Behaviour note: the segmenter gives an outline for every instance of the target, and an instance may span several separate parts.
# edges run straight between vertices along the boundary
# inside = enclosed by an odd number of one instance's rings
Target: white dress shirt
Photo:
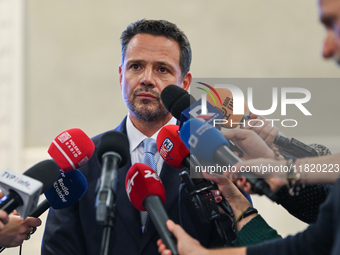
[[[135,127],[131,121],[129,115],[126,122],[127,134],[127,136],[129,141],[130,149],[131,161],[131,165],[138,162],[142,162],[142,158],[144,150],[143,145],[142,147],[141,142],[146,138],[148,138]],[[162,168],[164,161],[161,157],[158,151],[157,151],[155,155],[155,160],[157,164],[157,172],[160,176],[160,172]],[[175,125],[177,121],[173,116],[168,123],[165,125],[173,124]],[[160,130],[160,129],[150,137],[156,140],[157,140],[157,136]]]

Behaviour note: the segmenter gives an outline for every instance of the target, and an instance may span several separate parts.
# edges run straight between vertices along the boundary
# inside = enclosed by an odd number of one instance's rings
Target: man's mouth
[[[148,100],[152,99],[156,99],[156,95],[155,97],[154,95],[149,93],[141,92],[142,93],[138,93],[137,96],[138,97],[142,99],[150,99]]]

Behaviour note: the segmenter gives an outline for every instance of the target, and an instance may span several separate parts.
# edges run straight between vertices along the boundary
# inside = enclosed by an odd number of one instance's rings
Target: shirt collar
[[[129,141],[130,149],[130,153],[134,151],[145,138],[147,138],[147,136],[146,136],[137,129],[133,124],[130,118],[128,115],[126,123],[127,132],[127,136]],[[174,126],[177,122],[177,121],[173,116],[168,123],[165,125],[174,124]],[[157,140],[157,136],[160,130],[160,129],[150,138]]]

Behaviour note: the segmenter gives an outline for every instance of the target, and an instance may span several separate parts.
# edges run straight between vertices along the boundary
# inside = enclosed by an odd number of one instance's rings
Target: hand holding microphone
[[[30,217],[26,218],[29,213],[36,205],[39,198],[40,194],[50,188],[59,175],[59,167],[53,160],[45,160],[33,166],[21,175],[9,170],[3,170],[0,174],[0,184],[4,192],[7,196],[3,198],[3,202],[0,204],[0,208],[8,213],[12,212],[16,208],[21,217],[13,213],[10,216],[10,221],[0,233],[0,252],[4,250],[4,247],[11,247],[20,245],[23,241],[33,229],[41,224],[40,219]],[[26,219],[23,222],[22,218]]]
[[[180,136],[182,140],[190,150],[193,153],[200,159],[202,159],[208,162],[216,162],[221,165],[221,168],[226,167],[228,172],[232,166],[241,161],[228,147],[228,141],[217,129],[212,126],[197,119],[190,119],[183,125],[181,129]],[[274,201],[278,200],[276,196],[270,189],[268,184],[262,179],[257,178],[255,174],[247,173],[247,181],[252,184],[252,190],[260,195],[264,194]]]
[[[59,175],[59,166],[53,161],[49,160],[45,160],[33,166],[22,174],[18,174],[8,169],[4,169],[0,174],[0,185],[6,196],[6,198],[0,203],[0,208],[9,214],[16,208],[20,216],[24,219],[33,209],[36,205],[39,198],[40,194],[50,188]]]
[[[312,147],[303,143],[298,140],[294,138],[288,138],[283,135],[274,124],[274,120],[266,119],[265,117],[261,116],[251,113],[249,115],[233,115],[233,96],[230,90],[226,88],[213,88],[216,92],[216,93],[222,97],[223,101],[222,106],[216,105],[215,107],[224,113],[223,120],[221,123],[223,123],[222,127],[229,128],[235,128],[240,124],[241,128],[252,130],[258,134],[267,144],[268,146],[272,146],[273,143],[278,146],[285,152],[297,158],[310,157],[314,156],[318,156],[317,151]],[[245,101],[244,104],[244,108],[246,113],[248,107]],[[213,103],[212,97],[207,99],[208,102]],[[208,92],[212,92],[211,90]]]
[[[165,125],[159,132],[157,139],[157,148],[159,148],[160,155],[167,164],[176,168],[181,169],[185,167],[190,171],[190,178],[188,175],[189,173],[185,171],[180,174],[181,182],[185,183],[185,187],[195,208],[195,210],[202,223],[205,223],[219,218],[219,214],[216,206],[215,201],[211,200],[212,196],[212,189],[216,188],[214,183],[206,180],[202,175],[202,173],[195,173],[195,167],[202,169],[202,166],[196,158],[188,149],[179,136],[179,127],[176,125]],[[234,217],[234,214],[228,202],[223,196],[222,200],[218,202],[220,206],[229,216]]]
[[[28,214],[33,217],[29,217],[23,221],[16,215],[10,215],[10,227],[1,232],[0,245],[0,253],[7,247],[19,246],[25,238],[30,237],[31,229],[41,225],[41,220],[37,218],[51,206],[55,209],[61,209],[69,206],[80,199],[86,190],[87,184],[85,177],[77,170],[73,171],[76,167],[79,167],[87,162],[94,152],[94,145],[92,141],[82,130],[74,128],[65,131],[58,135],[51,144],[48,151],[53,160],[42,161],[30,169],[39,169],[38,173],[33,172],[33,176],[37,175],[42,176],[47,176],[50,181],[48,185],[44,185],[42,192],[45,193],[46,199],[35,208],[37,200],[31,206],[23,205],[24,209],[17,208],[17,212],[21,212],[22,217]],[[65,173],[59,171],[59,167]],[[26,233],[28,227],[30,233]],[[27,170],[24,174],[28,172],[33,170]]]
[[[178,254],[176,243],[173,236],[169,231],[166,226],[166,222],[169,218],[164,208],[163,204],[166,200],[164,187],[159,177],[155,171],[149,166],[145,164],[141,163],[135,163],[129,170],[126,177],[125,185],[127,194],[132,204],[140,211],[147,211],[158,233],[161,237],[166,246],[171,250],[174,255]]]

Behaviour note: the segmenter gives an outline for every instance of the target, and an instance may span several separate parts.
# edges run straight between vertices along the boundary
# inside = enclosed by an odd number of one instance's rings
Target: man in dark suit
[[[170,84],[175,84],[188,91],[192,77],[190,72],[191,52],[189,41],[182,31],[178,29],[176,25],[163,20],[140,20],[129,25],[121,35],[122,53],[121,64],[119,68],[120,85],[124,100],[129,109],[128,115],[115,130],[126,134],[129,140],[130,150],[130,159],[127,164],[118,170],[118,183],[116,193],[116,212],[115,223],[111,235],[109,250],[109,254],[158,254],[156,241],[160,238],[151,221],[147,220],[144,233],[142,232],[140,214],[130,202],[125,190],[125,176],[131,165],[141,161],[143,150],[142,141],[150,137],[156,139],[159,130],[166,124],[176,124],[176,121],[163,105],[160,98],[161,91]],[[88,190],[82,199],[72,207],[62,210],[50,210],[47,221],[42,246],[42,255],[53,254],[77,254],[98,255],[100,251],[103,229],[95,220],[95,190],[97,181],[101,174],[101,165],[95,155],[80,171],[84,174],[88,182]],[[166,202],[164,206],[170,218],[181,225],[191,235],[198,239],[205,247],[213,247],[218,240],[213,224],[201,224],[191,211],[188,199],[180,189],[179,170],[165,164],[157,151],[155,158],[157,165],[157,170],[164,185],[166,193]],[[229,242],[235,237],[230,226],[226,232]],[[92,139],[97,149],[102,133]]]

